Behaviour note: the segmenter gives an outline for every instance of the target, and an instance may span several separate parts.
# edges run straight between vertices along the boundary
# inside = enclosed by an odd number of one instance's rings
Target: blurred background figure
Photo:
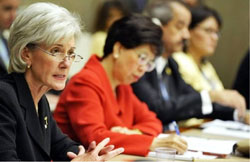
[[[190,38],[187,43],[185,48],[186,53],[181,52],[179,53],[175,53],[173,56],[179,66],[179,70],[185,82],[192,86],[196,90],[199,92],[206,90],[212,92],[220,92],[227,91],[227,94],[220,94],[221,96],[228,97],[237,98],[238,102],[245,106],[245,102],[243,96],[234,90],[224,90],[224,87],[215,70],[213,66],[209,61],[208,58],[212,56],[214,53],[218,43],[222,22],[221,18],[218,13],[214,10],[208,7],[204,6],[200,6],[191,9],[192,16],[192,20],[190,26],[189,24]],[[232,102],[227,106],[234,106],[239,105]]]
[[[185,82],[193,87],[196,91],[201,92],[205,90],[209,92],[210,94],[215,93],[218,98],[225,98],[224,102],[216,101],[217,102],[227,106],[235,107],[239,109],[239,114],[245,111],[246,106],[245,99],[237,91],[233,90],[225,89],[214,68],[212,64],[209,62],[208,57],[212,56],[215,50],[218,43],[222,22],[221,18],[218,13],[214,10],[208,7],[204,6],[199,6],[191,9],[192,20],[189,26],[190,38],[187,43],[185,49],[186,53],[180,52],[173,55],[174,58],[178,64],[181,75]]]
[[[243,95],[245,99],[247,104],[247,108],[250,109],[249,104],[249,83],[250,85],[249,77],[250,79],[249,72],[249,49],[246,54],[242,60],[240,65],[234,82],[233,89],[237,90],[239,93]]]
[[[224,89],[223,85],[216,72],[212,64],[209,62],[208,57],[212,56],[214,53],[218,43],[220,31],[222,23],[221,18],[216,11],[207,7],[203,6],[201,7],[191,8],[192,18],[190,26],[189,24],[190,38],[186,46],[185,53],[181,52],[179,53],[175,53],[173,56],[179,66],[179,70],[182,76],[186,83],[190,84],[194,89],[198,91],[207,90],[222,90]]]
[[[120,0],[129,11],[131,13],[142,13],[145,7],[150,0]]]
[[[147,8],[146,13],[151,16],[154,20],[158,20],[159,24],[162,24],[164,49],[160,57],[156,58],[156,68],[152,71],[147,73],[137,82],[133,84],[133,89],[138,98],[148,104],[149,108],[157,114],[157,116],[167,128],[168,125],[173,119],[178,121],[194,117],[201,118],[208,118],[230,120],[237,120],[234,116],[238,117],[236,112],[239,112],[239,117],[245,117],[245,107],[243,98],[235,98],[229,92],[211,93],[208,91],[199,92],[195,90],[183,80],[179,72],[177,62],[172,58],[172,54],[183,50],[184,42],[190,38],[188,27],[191,21],[191,14],[188,8],[184,4],[174,0],[170,1],[159,0],[157,1],[153,1]]]
[[[97,11],[94,28],[94,33],[92,37],[92,42],[91,53],[94,54],[99,55],[97,56],[102,57],[103,55],[103,49],[105,42],[108,30],[113,23],[115,21],[123,17],[124,16],[128,15],[128,11],[124,6],[119,0],[107,0],[102,3],[101,3],[98,10]]]
[[[154,66],[154,60],[155,56],[160,54],[162,45],[161,39],[162,37],[162,32],[161,28],[153,23],[150,18],[139,15],[134,15],[120,19],[113,24],[109,30],[104,48],[104,55],[101,59],[95,55],[91,57],[83,69],[70,80],[66,88],[61,95],[59,102],[54,113],[54,116],[59,126],[64,133],[68,134],[71,138],[81,142],[82,144],[87,145],[93,140],[98,142],[106,137],[110,137],[110,143],[118,147],[121,146],[125,148],[125,153],[129,154],[145,156],[148,154],[149,150],[153,150],[157,147],[164,146],[174,148],[180,153],[184,153],[187,147],[186,143],[179,135],[171,135],[165,138],[156,138],[158,134],[162,132],[162,125],[153,112],[149,111],[147,105],[139,100],[134,94],[130,84],[137,81],[144,73],[153,70]]]
[[[203,5],[203,0],[179,0],[185,3],[186,5],[190,7],[190,8],[195,7],[202,5]]]
[[[21,1],[22,0],[0,0],[0,75],[7,74],[7,70],[9,65],[9,58],[10,58],[9,54],[9,50],[7,44],[7,40],[6,36],[3,35],[4,30],[9,29],[16,16],[17,12],[17,10]]]

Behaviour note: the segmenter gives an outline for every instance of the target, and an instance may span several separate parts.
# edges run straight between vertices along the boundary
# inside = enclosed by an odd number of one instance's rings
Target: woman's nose
[[[65,57],[60,64],[60,67],[63,68],[69,68],[71,66],[72,62],[72,61],[69,56],[65,56]]]

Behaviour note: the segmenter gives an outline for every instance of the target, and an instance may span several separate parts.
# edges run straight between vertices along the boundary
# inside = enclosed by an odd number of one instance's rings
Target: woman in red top
[[[101,59],[96,56],[92,56],[83,69],[76,75],[72,78],[61,96],[59,102],[55,111],[54,116],[59,126],[63,132],[67,134],[72,138],[79,141],[87,146],[93,140],[98,142],[106,137],[110,137],[110,144],[114,144],[117,147],[124,146],[126,154],[142,155],[146,156],[148,151],[160,146],[166,146],[175,148],[179,153],[183,153],[187,147],[186,142],[176,135],[172,135],[166,138],[155,138],[162,130],[162,125],[153,112],[149,111],[147,106],[136,97],[131,89],[130,84],[136,81],[147,71],[151,71],[154,67],[154,56],[160,53],[162,44],[161,43],[162,32],[160,27],[156,25],[147,17],[136,15],[123,18],[115,22],[111,27],[108,34],[104,49],[104,57]]]

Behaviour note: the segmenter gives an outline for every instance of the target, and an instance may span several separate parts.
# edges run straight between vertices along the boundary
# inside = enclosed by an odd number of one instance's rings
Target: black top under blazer
[[[24,77],[24,74],[13,73],[1,77],[0,80],[0,161],[14,161],[18,160],[25,161],[45,161],[58,160],[63,161],[68,160],[66,153],[70,151],[77,153],[78,151],[78,144],[62,133],[60,129],[57,126],[51,114],[48,102],[45,96],[42,97],[38,104],[38,116],[37,114],[33,100],[27,83]]]
[[[200,93],[196,91],[189,85],[185,83],[180,74],[178,70],[178,66],[174,59],[170,57],[168,60],[168,65],[166,65],[165,70],[167,67],[171,71],[171,75],[168,75],[163,69],[162,79],[166,86],[168,91],[169,98],[168,100],[164,99],[160,89],[159,78],[155,69],[151,72],[147,73],[137,82],[132,85],[134,92],[141,101],[146,102],[150,109],[156,113],[158,118],[161,120],[164,125],[166,125],[170,122],[174,120],[182,120],[194,117],[201,118],[217,118],[227,120],[233,120],[233,113],[234,109],[217,104],[213,103],[213,112],[208,115],[202,115],[202,102]]]

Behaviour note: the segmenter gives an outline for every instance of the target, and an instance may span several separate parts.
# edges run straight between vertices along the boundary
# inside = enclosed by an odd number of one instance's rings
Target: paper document
[[[218,156],[212,156],[204,155],[202,154],[204,153],[200,152],[187,151],[182,155],[175,155],[175,159],[177,160],[192,161],[195,159],[214,159]],[[151,157],[157,158],[156,157],[156,152],[149,152],[148,156]]]
[[[201,125],[202,128],[215,127],[219,127],[226,128],[230,130],[234,130],[239,131],[249,132],[250,134],[250,125],[245,124],[240,122],[234,121],[225,121],[217,119],[215,120],[214,120],[210,122],[205,123]]]
[[[183,139],[187,141],[188,145],[188,150],[192,150],[205,152],[209,153],[218,154],[226,155],[231,153],[233,149],[233,145],[238,141],[228,140],[223,140],[211,139],[195,137],[190,137],[184,136]]]
[[[203,138],[187,136],[181,136],[183,139],[187,141],[188,145],[188,150],[198,151],[206,153],[210,153],[214,154],[226,155],[230,154],[232,152],[233,146],[237,141],[231,140],[222,140]],[[170,134],[161,134],[157,137],[160,138],[165,137],[169,135]]]
[[[250,136],[250,132],[241,131],[237,130],[233,130],[221,127],[217,127],[216,126],[212,127],[208,127],[202,130],[202,132],[212,134],[219,135],[228,136],[242,138],[246,139],[248,138],[249,140]]]
[[[200,127],[204,128],[202,132],[211,134],[227,136],[242,138],[250,138],[250,126],[246,124],[241,123],[236,121],[224,121],[217,119],[210,122],[205,123]]]

